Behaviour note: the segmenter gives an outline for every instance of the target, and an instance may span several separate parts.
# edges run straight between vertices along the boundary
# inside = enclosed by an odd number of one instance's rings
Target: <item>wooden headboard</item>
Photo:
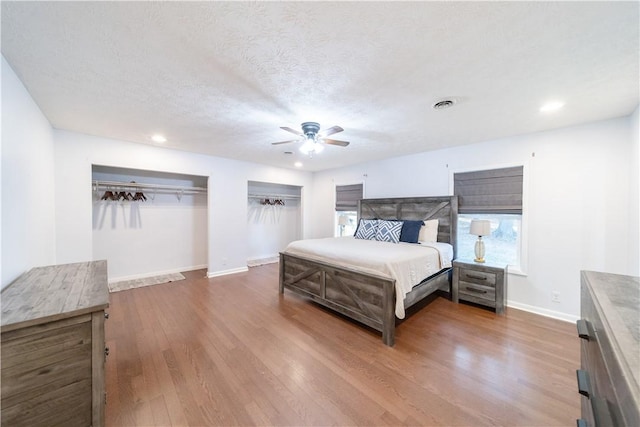
[[[454,259],[457,253],[457,246],[456,242],[457,230],[458,202],[457,196],[440,196],[436,197],[417,197],[397,198],[361,199],[358,204],[358,219],[414,220],[426,220],[439,219],[438,241],[450,243],[454,249]]]

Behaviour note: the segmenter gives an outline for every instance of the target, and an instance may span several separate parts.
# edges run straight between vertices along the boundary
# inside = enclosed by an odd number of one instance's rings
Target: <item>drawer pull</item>
[[[580,394],[588,398],[590,397],[590,382],[588,372],[581,369],[576,371],[577,376],[578,390]]]
[[[588,321],[583,319],[581,319],[576,322],[578,334],[581,339],[590,340],[591,340],[590,325]]]
[[[466,290],[477,293],[485,294],[488,292],[485,290],[481,290],[469,287],[465,287],[466,289]]]
[[[469,274],[467,274],[467,277],[478,280],[487,280],[487,278],[482,276],[477,276]]]
[[[576,427],[588,427],[588,424],[586,420],[582,419],[577,419],[576,422]]]

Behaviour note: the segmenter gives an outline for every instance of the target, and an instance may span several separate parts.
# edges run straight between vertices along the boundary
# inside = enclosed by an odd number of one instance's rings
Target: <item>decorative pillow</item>
[[[420,220],[404,220],[401,232],[400,239],[401,242],[414,243],[418,243],[419,239],[419,235],[421,228],[424,224],[424,221]]]
[[[439,222],[436,218],[436,220],[432,220],[424,221],[425,225],[421,227],[418,239],[420,243],[421,242],[437,242],[438,230],[438,226]]]
[[[354,237],[358,239],[362,239],[375,240],[376,236],[376,232],[378,227],[378,219],[369,220],[365,219],[360,219],[357,229],[355,233]]]
[[[379,220],[377,229],[375,237],[375,240],[394,243],[398,243],[400,239],[401,229],[402,231],[403,221],[397,221]]]

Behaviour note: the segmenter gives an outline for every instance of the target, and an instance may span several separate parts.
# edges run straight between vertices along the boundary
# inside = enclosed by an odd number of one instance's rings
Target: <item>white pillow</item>
[[[420,230],[418,240],[420,242],[437,242],[438,230],[439,221],[436,219],[434,220],[423,221],[425,225],[423,225]]]

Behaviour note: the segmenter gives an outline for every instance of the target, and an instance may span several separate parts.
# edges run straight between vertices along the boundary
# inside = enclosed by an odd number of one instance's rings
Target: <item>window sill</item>
[[[513,266],[508,266],[508,274],[509,274],[526,277],[528,274],[520,269],[519,267]]]

